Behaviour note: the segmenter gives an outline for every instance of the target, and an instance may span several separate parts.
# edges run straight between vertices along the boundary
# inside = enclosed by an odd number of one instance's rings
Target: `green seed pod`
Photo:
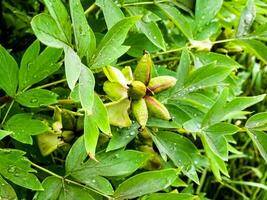
[[[70,142],[75,136],[74,132],[72,131],[63,131],[62,134],[63,140],[66,142]]]
[[[66,130],[74,130],[75,126],[75,122],[76,120],[74,116],[70,113],[63,110],[62,113],[62,119],[63,129]]]
[[[130,107],[130,101],[126,98],[119,101],[117,101],[105,104],[106,107],[108,112],[109,120],[110,124],[116,126],[123,127],[127,127],[131,126],[131,121],[128,114],[128,111]]]
[[[129,83],[133,81],[133,75],[132,70],[130,66],[127,66],[125,67],[121,70],[123,74]]]
[[[142,82],[138,81],[133,81],[131,85],[129,85],[128,94],[128,96],[132,98],[133,100],[137,100],[145,96],[146,92],[146,87]]]
[[[64,144],[64,141],[61,139],[60,134],[56,134],[51,132],[48,132],[37,136],[37,140],[40,151],[43,156],[46,156],[50,154],[58,148]]]
[[[174,86],[176,83],[177,79],[171,76],[157,76],[159,77],[152,78],[149,83],[148,86],[148,88],[151,92],[156,93],[160,92]]]
[[[123,73],[118,69],[114,67],[110,66],[107,66],[103,68],[103,71],[106,76],[110,82],[115,82],[121,84],[123,86],[127,87],[128,82]]]
[[[135,69],[134,74],[134,78],[135,80],[143,82],[146,86],[147,85],[151,77],[152,63],[153,65],[152,60],[149,54],[145,52],[145,53],[141,59],[138,63]]]
[[[111,101],[116,101],[120,99],[128,97],[127,96],[127,88],[126,88],[120,84],[115,82],[105,81],[104,84],[103,89],[107,95],[109,99],[113,100]]]
[[[143,128],[145,128],[148,118],[148,112],[145,100],[142,97],[141,99],[134,101],[132,101],[132,110],[133,114],[137,121],[141,126]]]
[[[146,102],[147,107],[150,115],[155,117],[158,118],[165,120],[170,120],[171,118],[171,117],[166,107],[161,103],[153,97],[149,96],[145,96],[144,98]]]

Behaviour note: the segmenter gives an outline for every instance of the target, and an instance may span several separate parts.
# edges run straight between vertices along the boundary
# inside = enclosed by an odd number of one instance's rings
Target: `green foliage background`
[[[195,0],[121,0],[71,1],[49,0],[29,1],[1,0],[0,5],[0,180],[0,199],[130,199],[154,200],[163,199],[267,199],[267,114],[266,110],[267,58],[267,0]],[[116,115],[129,115],[133,125],[123,128],[110,125],[106,103],[111,103],[103,89],[103,84],[107,80],[102,69],[109,64],[120,69],[125,66],[129,66],[134,70],[145,49],[149,52],[154,62],[152,77],[167,75],[177,78],[176,86],[154,96],[167,108],[173,120],[167,121],[150,116],[145,130],[141,130],[131,111],[122,106]]]

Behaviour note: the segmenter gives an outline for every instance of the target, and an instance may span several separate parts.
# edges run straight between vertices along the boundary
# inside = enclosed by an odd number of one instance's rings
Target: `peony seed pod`
[[[147,85],[151,77],[152,63],[153,65],[152,60],[149,54],[145,52],[145,53],[141,59],[138,63],[136,67],[134,72],[134,76],[135,80],[143,82],[146,86]]]
[[[159,77],[152,78],[149,83],[148,85],[148,89],[154,93],[157,93],[172,87],[176,84],[177,79],[175,77],[169,76],[157,76]]]
[[[133,75],[132,70],[130,66],[125,66],[127,67],[124,67],[121,71],[126,79],[127,79],[128,83],[131,83],[133,80]]]
[[[145,128],[148,118],[148,112],[145,100],[142,97],[141,99],[134,101],[132,101],[132,110],[133,114],[137,121],[140,125],[143,128],[141,129]]]
[[[146,86],[140,81],[134,81],[127,87],[129,87],[128,92],[128,96],[132,98],[133,100],[137,100],[145,96],[146,92]]]
[[[127,87],[128,82],[123,73],[118,69],[114,67],[110,66],[107,66],[103,68],[103,71],[106,76],[110,82],[115,82],[121,84],[123,86]]]
[[[151,115],[152,116],[165,120],[170,120],[171,118],[171,117],[166,107],[161,103],[153,97],[149,96],[145,96],[144,99],[145,99],[148,110]]]
[[[103,89],[107,95],[109,99],[113,100],[111,101],[116,101],[120,99],[128,97],[127,96],[127,88],[124,87],[120,84],[115,82],[105,81],[104,84]]]

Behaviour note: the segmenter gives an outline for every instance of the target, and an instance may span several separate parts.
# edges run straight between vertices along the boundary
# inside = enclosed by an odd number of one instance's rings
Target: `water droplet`
[[[36,98],[34,98],[29,101],[32,103],[37,103],[38,101],[38,99]]]
[[[92,183],[95,183],[97,181],[94,179],[93,178]]]
[[[14,166],[9,166],[8,170],[6,170],[10,173],[14,173],[16,171],[16,167]]]

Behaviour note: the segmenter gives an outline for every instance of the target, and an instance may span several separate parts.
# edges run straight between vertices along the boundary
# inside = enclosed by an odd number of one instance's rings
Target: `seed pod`
[[[167,89],[174,86],[176,83],[177,79],[171,76],[157,76],[159,77],[152,78],[149,83],[148,85],[148,89],[154,93],[157,93]]]
[[[63,140],[66,142],[70,142],[75,136],[74,132],[72,131],[63,131],[62,134]]]
[[[132,110],[133,114],[137,121],[141,126],[143,128],[145,128],[148,118],[148,112],[145,100],[142,97],[141,99],[134,101],[132,101]]]
[[[107,66],[103,68],[103,71],[110,82],[113,82],[120,83],[122,86],[127,87],[128,82],[126,78],[124,76],[122,72],[118,69],[114,67],[110,66]]]
[[[133,75],[132,70],[130,66],[127,66],[125,67],[121,70],[125,78],[127,79],[128,83],[131,83],[133,80]]]
[[[59,147],[63,145],[64,143],[60,136],[62,134],[57,134],[50,132],[46,132],[48,133],[41,134],[37,136],[37,140],[40,151],[43,156],[46,156],[50,154],[54,151]]]
[[[74,116],[70,113],[63,110],[62,111],[62,119],[63,129],[66,130],[73,130],[75,127],[75,122],[76,120]]]
[[[145,96],[144,98],[146,102],[147,107],[150,115],[155,117],[158,118],[165,120],[170,120],[171,118],[171,117],[166,107],[161,103],[153,97],[149,96]]]
[[[146,92],[146,87],[142,82],[138,81],[133,81],[131,85],[127,86],[129,87],[128,92],[128,96],[135,100],[137,100],[145,96]]]
[[[116,101],[120,99],[128,97],[127,96],[127,88],[124,87],[120,84],[115,82],[105,81],[104,84],[103,89],[107,95],[109,99],[113,100],[111,101]]]
[[[107,108],[109,119],[110,124],[116,126],[123,127],[127,127],[131,126],[131,121],[128,115],[128,110],[130,107],[130,101],[126,98],[119,101],[109,103],[105,104],[106,108]]]
[[[134,76],[135,80],[143,82],[146,86],[147,85],[151,77],[152,64],[153,64],[149,53],[145,52],[145,53],[141,59],[138,63],[136,67],[134,72]]]

